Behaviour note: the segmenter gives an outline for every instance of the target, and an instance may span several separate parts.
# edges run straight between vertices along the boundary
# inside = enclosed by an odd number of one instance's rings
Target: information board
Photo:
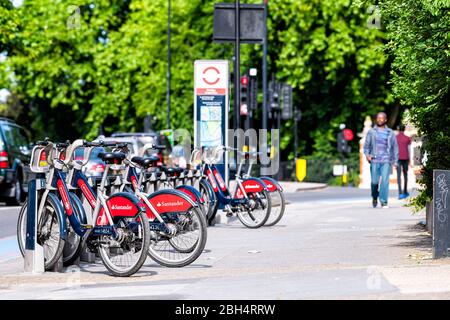
[[[229,103],[229,64],[227,60],[196,60],[194,66],[194,145],[196,148],[207,147],[213,147],[221,145],[228,146],[227,136]],[[218,167],[225,178],[228,182],[228,170],[224,170],[228,167],[228,158],[226,155],[221,166]]]

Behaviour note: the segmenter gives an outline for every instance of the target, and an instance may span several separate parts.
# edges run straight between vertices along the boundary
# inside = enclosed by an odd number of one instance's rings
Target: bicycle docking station
[[[24,271],[31,273],[45,273],[45,268],[44,251],[42,246],[37,241],[37,232],[38,222],[40,218],[38,211],[41,193],[40,191],[45,189],[46,179],[38,177],[29,181],[28,186],[27,214],[25,248],[24,259]],[[58,261],[51,270],[54,272],[63,272],[63,260],[62,254]]]
[[[34,179],[29,181],[28,186],[28,194],[26,232],[24,263],[24,271],[32,273],[44,273],[45,271],[44,254],[43,247],[37,243],[37,227],[39,219],[38,214],[38,191],[45,188],[45,179]]]

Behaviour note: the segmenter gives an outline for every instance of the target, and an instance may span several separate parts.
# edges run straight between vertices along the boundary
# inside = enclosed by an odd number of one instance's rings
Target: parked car
[[[98,156],[101,152],[105,152],[105,148],[101,147],[97,147],[92,150],[87,163],[82,169],[83,173],[88,177],[93,177],[98,178],[102,177],[103,173],[105,169],[105,164]],[[75,150],[74,160],[78,160],[83,161],[84,159],[84,148],[79,148]]]
[[[159,144],[159,140],[158,135],[156,132],[153,131],[146,133],[125,133],[121,132],[113,133],[110,138],[129,138],[133,139],[137,151],[142,153],[142,150],[145,145],[150,144],[156,145]],[[147,155],[157,153],[153,150],[145,150],[144,154],[142,155]]]
[[[100,136],[96,138],[96,141],[102,140],[105,141],[115,141],[125,143],[127,143],[129,147],[131,155],[136,156],[148,156],[154,154],[158,154],[162,162],[162,153],[152,149],[146,148],[150,145],[159,145],[158,135],[153,132],[150,133],[115,133],[110,137]]]
[[[31,154],[31,149],[27,132],[20,126],[10,119],[4,118],[0,118],[0,197],[1,201],[5,201],[8,205],[17,205],[24,200],[28,191],[28,182],[31,172],[29,165]]]

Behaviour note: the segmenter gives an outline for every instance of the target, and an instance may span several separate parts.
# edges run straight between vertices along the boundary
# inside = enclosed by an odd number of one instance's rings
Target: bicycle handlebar
[[[88,149],[88,152],[86,153],[82,163],[83,166],[86,165],[89,160],[90,155],[94,147],[115,147],[121,149],[126,148],[128,144],[123,142],[110,141],[102,141],[104,140],[90,142],[82,139],[78,139],[73,142],[68,148],[66,152],[66,157],[65,164],[68,165],[72,160],[74,152],[77,148],[84,147]]]
[[[47,146],[49,143],[50,142],[48,137],[47,137],[42,141],[36,141],[35,145],[43,146]]]
[[[56,148],[59,150],[68,148],[70,146],[70,142],[68,139],[66,142],[62,143],[56,143]]]

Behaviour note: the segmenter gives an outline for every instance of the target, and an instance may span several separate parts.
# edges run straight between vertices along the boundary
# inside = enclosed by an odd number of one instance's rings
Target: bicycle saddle
[[[144,158],[142,157],[136,156],[132,158],[131,161],[146,169],[150,167],[160,160],[158,156],[152,156]]]
[[[124,153],[118,152],[113,152],[109,153],[99,153],[98,157],[108,164],[114,164],[120,162],[126,158],[126,156]]]
[[[175,167],[169,167],[161,166],[160,169],[168,175],[170,176],[175,175],[177,175],[183,172],[184,170],[183,168]]]

